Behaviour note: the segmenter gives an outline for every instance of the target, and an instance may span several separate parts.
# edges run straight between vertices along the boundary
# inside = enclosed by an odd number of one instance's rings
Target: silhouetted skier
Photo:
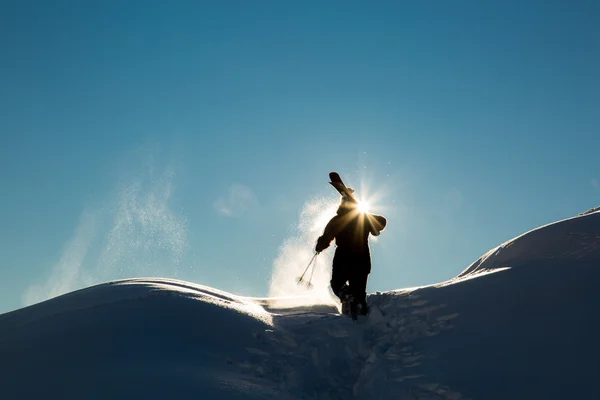
[[[360,305],[360,313],[366,315],[368,311],[366,299],[366,289],[368,276],[371,271],[371,259],[368,241],[369,233],[377,237],[385,227],[387,222],[383,216],[360,212],[357,208],[357,204],[342,197],[342,201],[337,211],[337,215],[332,218],[325,227],[323,235],[318,238],[315,250],[318,253],[329,247],[334,238],[337,246],[334,257],[330,284],[333,292],[342,301],[342,314],[349,314],[352,308]]]

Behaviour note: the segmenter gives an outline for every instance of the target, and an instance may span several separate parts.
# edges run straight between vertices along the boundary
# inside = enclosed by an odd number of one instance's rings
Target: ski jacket
[[[343,207],[339,207],[337,211],[337,215],[332,218],[325,227],[323,235],[318,238],[315,251],[320,252],[329,247],[332,241],[335,239],[338,250],[350,253],[360,253],[369,254],[368,238],[370,234],[378,236],[385,227],[387,223],[386,219],[382,216],[366,213],[361,213],[355,209],[350,209]]]

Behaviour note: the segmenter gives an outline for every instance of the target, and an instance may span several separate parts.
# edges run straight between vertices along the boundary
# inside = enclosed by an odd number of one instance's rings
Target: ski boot
[[[359,304],[353,297],[350,303],[350,315],[353,320],[357,320],[358,316],[358,312]]]
[[[356,308],[354,298],[351,294],[347,293],[342,296],[342,297],[341,301],[342,305],[341,313],[344,315],[351,315],[353,304],[355,309]]]
[[[367,300],[364,300],[359,302],[359,314],[363,316],[366,316],[369,312],[370,309],[366,301]]]

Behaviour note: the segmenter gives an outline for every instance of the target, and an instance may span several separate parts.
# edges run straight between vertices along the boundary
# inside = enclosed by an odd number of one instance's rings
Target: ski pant
[[[350,294],[361,304],[366,305],[366,289],[368,277],[371,268],[370,254],[363,252],[358,253],[347,251],[342,251],[338,248],[336,251],[333,262],[332,275],[330,283],[333,292],[341,300],[346,293]]]

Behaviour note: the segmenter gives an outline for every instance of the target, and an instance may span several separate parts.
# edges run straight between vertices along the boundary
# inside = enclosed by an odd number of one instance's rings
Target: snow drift
[[[0,397],[4,399],[55,398],[67,399],[136,398],[269,399],[532,399],[592,398],[595,394],[595,380],[600,374],[597,361],[600,357],[600,320],[598,316],[600,272],[600,212],[591,212],[532,230],[488,252],[452,280],[421,288],[370,294],[371,314],[354,322],[340,315],[329,305],[282,307],[273,299],[244,298],[192,283],[162,279],[139,279],[111,282],[80,290],[0,316]]]

